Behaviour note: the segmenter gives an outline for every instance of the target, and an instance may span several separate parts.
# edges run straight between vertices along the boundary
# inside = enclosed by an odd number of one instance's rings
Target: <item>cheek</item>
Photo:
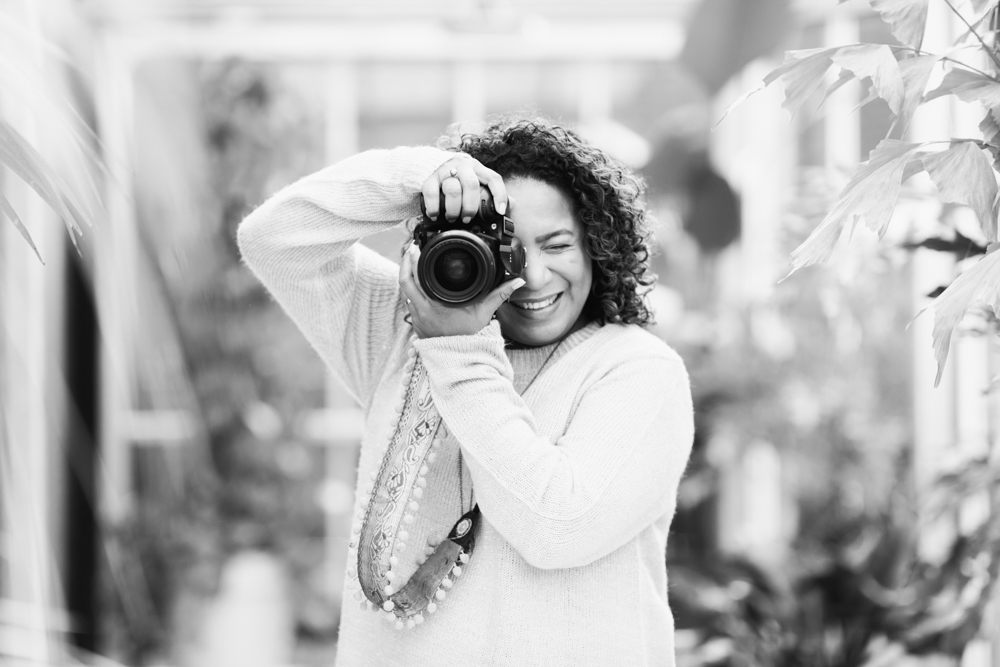
[[[592,283],[592,261],[585,255],[581,253],[567,259],[565,274],[572,284],[573,290],[577,295],[588,295],[590,291]]]

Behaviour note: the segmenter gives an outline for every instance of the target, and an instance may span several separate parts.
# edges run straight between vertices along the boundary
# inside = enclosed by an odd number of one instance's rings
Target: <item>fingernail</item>
[[[497,212],[501,215],[505,215],[507,207],[507,201],[501,201],[497,203],[496,208]]]
[[[526,280],[519,278],[517,278],[512,281],[513,288],[514,290],[518,289],[526,284]]]
[[[471,220],[471,216],[464,216],[462,220],[463,222],[463,224],[468,224]]]

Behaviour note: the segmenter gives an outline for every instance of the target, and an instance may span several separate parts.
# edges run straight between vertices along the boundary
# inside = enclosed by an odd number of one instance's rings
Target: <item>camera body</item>
[[[525,254],[520,239],[516,238],[514,222],[497,212],[489,189],[481,186],[479,211],[467,224],[460,219],[446,221],[443,201],[436,221],[429,219],[421,201],[422,220],[415,228],[413,234],[414,240],[421,251],[417,269],[421,285],[428,296],[446,306],[457,307],[465,306],[480,300],[503,282],[519,276],[525,268]]]

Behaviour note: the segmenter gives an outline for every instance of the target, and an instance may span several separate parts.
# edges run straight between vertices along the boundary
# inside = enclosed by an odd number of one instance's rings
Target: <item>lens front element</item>
[[[440,233],[430,240],[422,250],[418,266],[418,275],[422,286],[428,294],[447,305],[460,306],[473,302],[488,293],[496,279],[497,267],[491,250],[483,240],[474,234],[459,230],[453,230]]]

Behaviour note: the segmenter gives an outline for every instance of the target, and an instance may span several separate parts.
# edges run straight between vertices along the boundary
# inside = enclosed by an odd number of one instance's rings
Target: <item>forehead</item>
[[[517,236],[525,241],[532,240],[537,236],[565,229],[577,234],[580,232],[580,225],[574,214],[571,202],[561,190],[547,183],[529,178],[519,178],[505,182],[507,191],[513,202],[508,213],[515,224]]]

